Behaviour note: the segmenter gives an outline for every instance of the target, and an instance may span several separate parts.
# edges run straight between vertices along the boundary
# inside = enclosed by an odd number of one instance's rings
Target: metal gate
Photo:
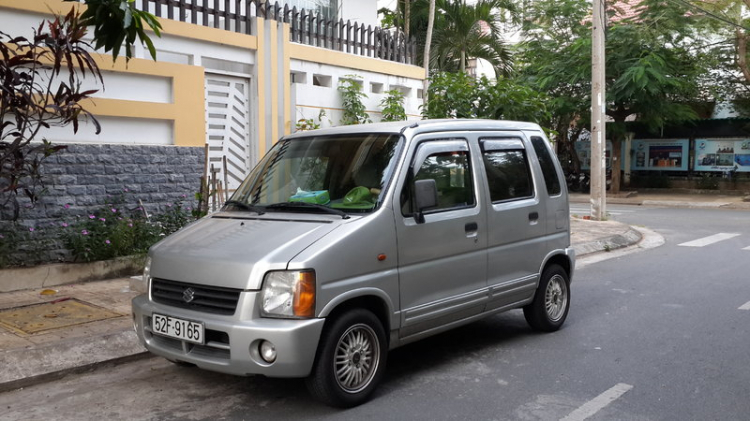
[[[212,74],[206,74],[205,86],[208,157],[207,180],[213,185],[209,187],[215,191],[220,184],[222,191],[230,193],[237,189],[255,163],[256,158],[250,137],[250,111],[249,100],[250,80],[245,78]],[[223,203],[223,196],[217,200]]]

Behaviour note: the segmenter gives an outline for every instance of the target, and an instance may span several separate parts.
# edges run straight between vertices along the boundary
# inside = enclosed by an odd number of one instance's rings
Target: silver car
[[[309,391],[330,406],[351,407],[367,400],[384,374],[388,350],[500,312],[520,307],[532,329],[553,332],[562,326],[568,313],[575,254],[570,245],[568,196],[560,167],[541,128],[533,123],[477,120],[440,120],[348,126],[293,134],[279,140],[221,209],[152,246],[144,275],[147,293],[133,299],[134,324],[139,338],[148,350],[173,362],[236,375],[262,375],[270,377],[306,377]]]

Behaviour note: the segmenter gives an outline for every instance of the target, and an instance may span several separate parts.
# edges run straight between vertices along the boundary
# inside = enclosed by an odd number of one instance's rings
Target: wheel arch
[[[390,298],[381,290],[373,288],[367,288],[348,292],[339,296],[328,302],[320,312],[319,317],[326,318],[326,324],[328,324],[338,316],[349,310],[356,308],[363,308],[373,313],[381,323],[386,333],[386,339],[391,328],[391,317],[393,313],[393,307]]]
[[[570,283],[572,281],[574,266],[574,253],[571,248],[567,250],[558,250],[548,255],[541,267],[539,272],[541,278],[541,274],[551,265],[555,264],[561,267],[567,274]]]

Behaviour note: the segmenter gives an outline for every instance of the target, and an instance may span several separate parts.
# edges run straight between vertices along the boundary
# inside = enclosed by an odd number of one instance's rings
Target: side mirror
[[[415,205],[415,219],[417,223],[424,223],[424,218],[423,211],[430,208],[436,207],[438,203],[438,199],[436,183],[434,179],[416,180],[414,185]]]

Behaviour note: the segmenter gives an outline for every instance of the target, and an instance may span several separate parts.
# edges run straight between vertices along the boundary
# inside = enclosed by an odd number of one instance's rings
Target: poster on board
[[[582,170],[589,171],[591,166],[591,145],[590,141],[578,141],[574,143],[575,149],[579,159],[580,163],[580,169]],[[606,144],[605,154],[606,156],[606,168],[610,170],[612,162],[611,155],[612,145],[611,141],[607,141]]]
[[[685,139],[678,139],[676,140],[633,140],[632,145],[634,155],[631,164],[632,170],[685,171],[688,169],[688,160],[689,140]]]
[[[750,172],[750,139],[711,140],[707,139],[696,139],[695,146],[696,151],[695,155],[696,159],[695,166],[695,171],[727,171]]]

